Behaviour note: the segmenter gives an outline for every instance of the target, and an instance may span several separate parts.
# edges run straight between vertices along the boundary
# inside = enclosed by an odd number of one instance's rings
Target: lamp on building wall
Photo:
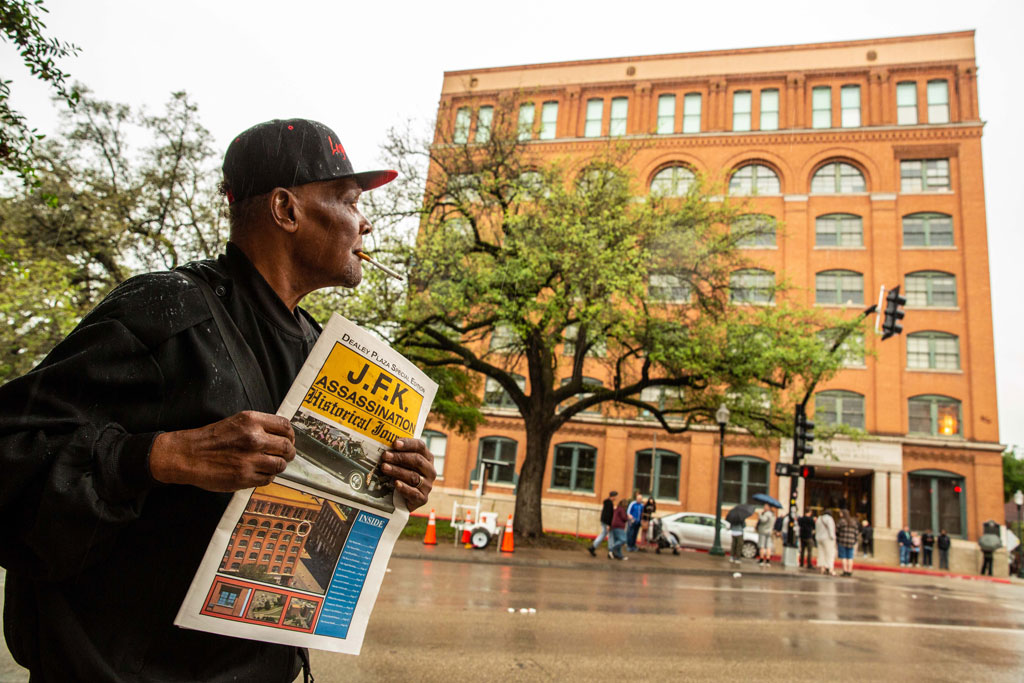
[[[724,441],[726,428],[731,413],[723,402],[716,412],[716,420],[720,428],[719,451],[719,469],[717,485],[716,505],[714,511],[715,527],[713,544],[709,551],[710,555],[724,556],[724,551],[721,545],[721,519],[722,495],[724,472]]]
[[[1018,513],[1018,521],[1017,534],[1019,539],[1019,543],[1017,547],[1018,553],[1018,578],[1024,578],[1024,520],[1022,520],[1022,506],[1024,506],[1024,492],[1018,489],[1013,496],[1013,502],[1016,504]]]

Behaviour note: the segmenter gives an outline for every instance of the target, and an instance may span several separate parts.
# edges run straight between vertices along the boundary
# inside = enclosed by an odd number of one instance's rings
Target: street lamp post
[[[723,402],[716,412],[716,420],[720,428],[719,451],[719,467],[717,487],[716,504],[714,512],[715,527],[713,544],[709,551],[709,555],[721,556],[725,554],[721,544],[721,519],[722,495],[724,471],[724,443],[726,428],[731,413]]]
[[[1020,543],[1017,548],[1019,557],[1018,562],[1018,578],[1024,579],[1024,520],[1022,520],[1022,506],[1024,506],[1024,492],[1017,490],[1013,496],[1013,500],[1017,507],[1018,513],[1018,534]]]

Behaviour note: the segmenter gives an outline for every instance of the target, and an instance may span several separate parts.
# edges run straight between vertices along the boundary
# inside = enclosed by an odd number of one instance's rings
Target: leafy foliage
[[[1018,453],[1016,448],[1012,448],[1003,453],[1004,501],[1011,501],[1014,493],[1019,490],[1024,490],[1024,458]]]

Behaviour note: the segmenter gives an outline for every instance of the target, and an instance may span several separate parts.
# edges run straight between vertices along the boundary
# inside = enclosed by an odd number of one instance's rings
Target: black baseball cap
[[[398,175],[395,170],[381,170],[356,173],[338,135],[328,127],[318,122],[305,119],[275,119],[251,127],[236,137],[226,151],[223,166],[225,189],[229,204],[266,193],[278,187],[288,188],[315,182],[344,178],[353,178],[363,190],[370,190],[390,182]]]

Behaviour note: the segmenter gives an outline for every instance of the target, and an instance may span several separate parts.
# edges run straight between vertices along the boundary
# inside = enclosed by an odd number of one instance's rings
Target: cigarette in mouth
[[[356,251],[357,255],[363,260],[381,270],[385,273],[398,280],[404,280],[403,276],[392,269],[380,263],[369,256],[369,255],[362,251]]]

